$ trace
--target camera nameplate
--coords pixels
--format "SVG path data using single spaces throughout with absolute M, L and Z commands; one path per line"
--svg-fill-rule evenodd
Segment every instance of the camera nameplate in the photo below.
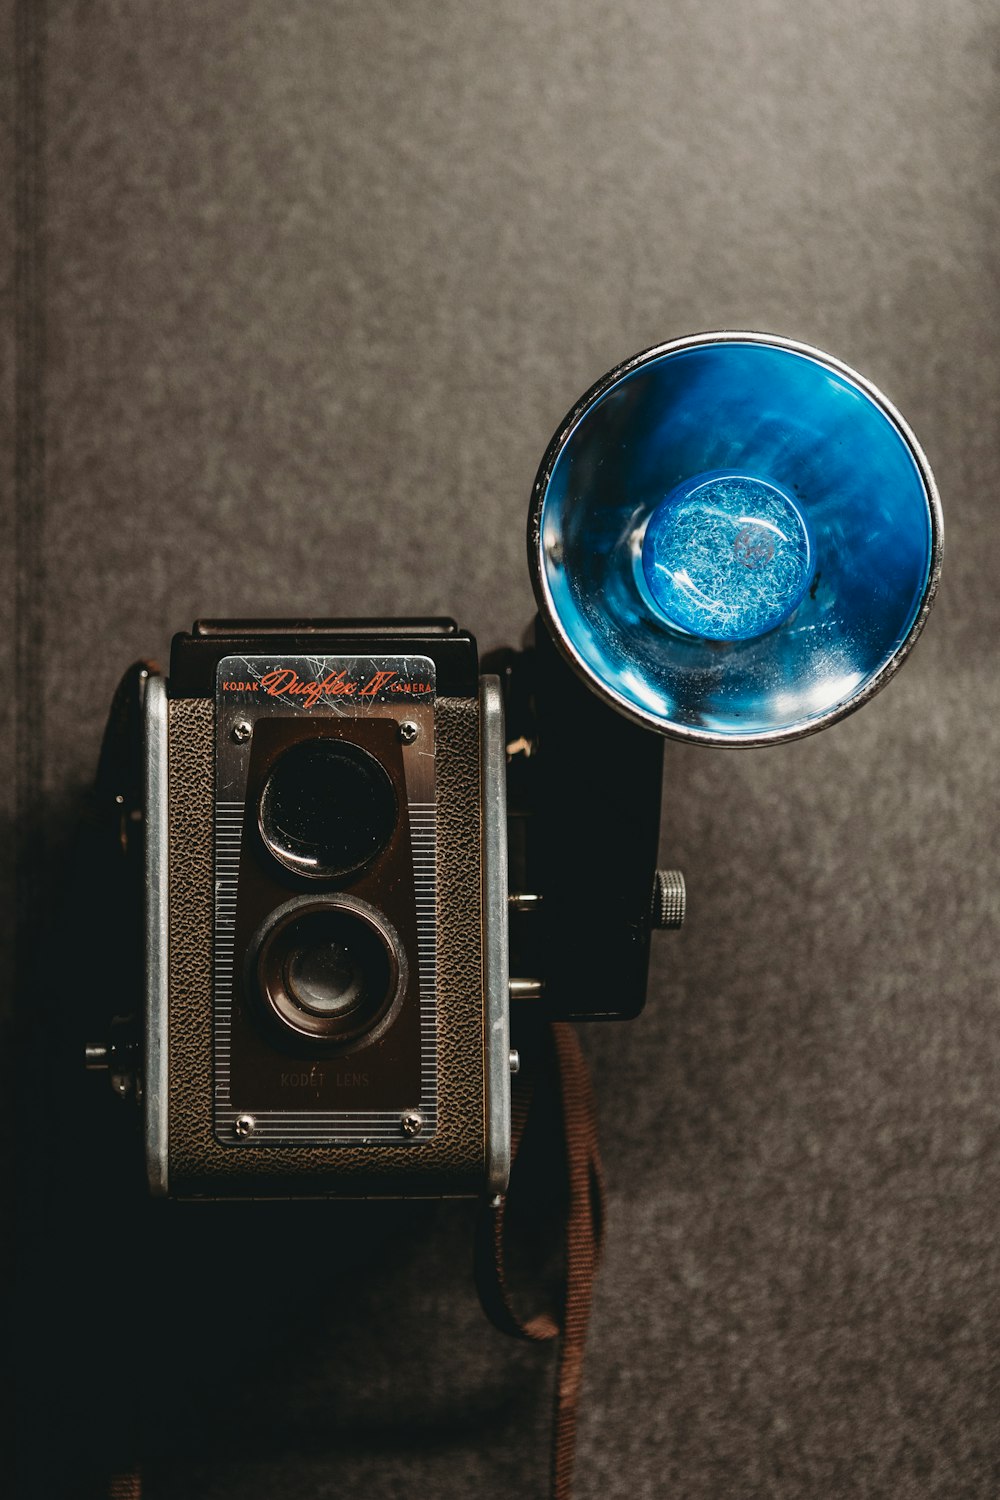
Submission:
M 215 704 L 215 855 L 213 1029 L 215 1138 L 220 1144 L 244 1151 L 258 1145 L 418 1145 L 432 1138 L 437 1126 L 435 668 L 428 656 L 295 656 L 251 654 L 225 657 L 217 666 Z M 262 863 L 253 805 L 260 760 L 254 744 L 274 762 L 276 743 L 299 736 L 341 739 L 376 750 L 392 765 L 400 803 L 400 827 L 389 853 L 356 878 L 334 883 L 330 901 L 344 900 L 348 891 L 372 899 L 371 888 L 385 868 L 387 913 L 402 928 L 412 990 L 394 1025 L 394 1047 L 379 1037 L 366 1059 L 363 1044 L 310 1056 L 283 1056 L 280 1037 L 273 1048 L 255 1038 L 241 976 L 241 949 L 248 919 L 248 861 Z M 295 1095 L 286 1106 L 275 1095 L 286 1078 Z M 416 1111 L 420 1130 L 409 1134 L 400 1121 Z M 411 908 L 409 924 L 400 922 L 400 910 Z

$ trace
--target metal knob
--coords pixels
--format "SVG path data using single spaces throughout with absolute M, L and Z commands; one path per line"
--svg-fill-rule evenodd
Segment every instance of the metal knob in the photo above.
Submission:
M 652 927 L 663 930 L 675 930 L 682 927 L 686 913 L 686 887 L 683 873 L 678 870 L 659 869 L 655 872 L 651 906 Z
M 136 1098 L 141 1098 L 142 1084 L 140 1069 L 141 1051 L 137 1025 L 134 1018 L 115 1016 L 111 1021 L 108 1040 L 104 1042 L 88 1042 L 85 1047 L 84 1063 L 88 1071 L 106 1071 L 113 1092 L 121 1098 L 134 1094 Z

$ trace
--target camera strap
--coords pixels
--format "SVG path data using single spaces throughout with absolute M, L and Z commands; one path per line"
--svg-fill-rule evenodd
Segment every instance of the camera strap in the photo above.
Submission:
M 603 1245 L 604 1189 L 597 1137 L 596 1113 L 588 1069 L 575 1032 L 568 1023 L 556 1022 L 543 1026 L 534 1059 L 512 1080 L 512 1187 L 515 1192 L 515 1209 L 508 1213 L 512 1194 L 484 1203 L 477 1223 L 475 1267 L 477 1288 L 484 1311 L 500 1332 L 535 1343 L 561 1337 L 555 1386 L 550 1481 L 550 1500 L 570 1500 L 578 1407 L 594 1281 Z M 551 1201 L 556 1186 L 561 1210 L 555 1232 L 560 1242 L 561 1275 L 553 1299 L 555 1306 L 523 1319 L 514 1306 L 508 1268 L 512 1242 L 510 1218 L 516 1215 L 518 1193 Z M 544 1118 L 554 1103 L 561 1162 L 552 1160 L 551 1121 Z

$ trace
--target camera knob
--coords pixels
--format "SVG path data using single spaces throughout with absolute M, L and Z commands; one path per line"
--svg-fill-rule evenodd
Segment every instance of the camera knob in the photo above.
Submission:
M 675 930 L 682 927 L 686 913 L 686 887 L 683 873 L 679 870 L 659 869 L 655 872 L 651 905 L 652 927 L 663 930 Z
M 141 1051 L 138 1033 L 134 1018 L 115 1016 L 111 1021 L 109 1040 L 105 1042 L 88 1042 L 85 1047 L 85 1066 L 88 1071 L 101 1071 L 107 1073 L 113 1092 L 121 1098 L 134 1094 L 137 1099 L 141 1097 L 140 1057 Z

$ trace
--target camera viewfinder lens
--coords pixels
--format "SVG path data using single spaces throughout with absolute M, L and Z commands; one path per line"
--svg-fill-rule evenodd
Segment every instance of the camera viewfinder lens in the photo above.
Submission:
M 399 813 L 394 787 L 385 769 L 373 755 L 352 742 L 338 739 L 308 739 L 294 745 L 279 757 L 268 777 L 260 797 L 258 824 L 264 843 L 274 857 L 288 870 L 310 879 L 341 880 L 359 872 L 385 849 L 391 838 Z

